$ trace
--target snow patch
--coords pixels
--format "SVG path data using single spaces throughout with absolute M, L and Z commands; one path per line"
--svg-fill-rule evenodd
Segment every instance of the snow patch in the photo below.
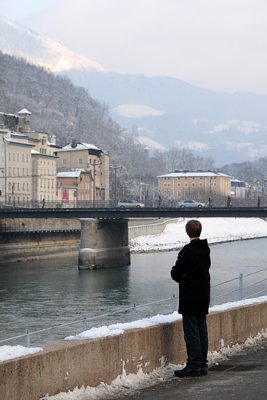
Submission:
M 142 104 L 122 104 L 113 109 L 115 111 L 119 114 L 125 117 L 130 118 L 144 117 L 151 116 L 161 116 L 165 114 L 165 111 L 155 109 L 149 106 Z
M 258 218 L 249 218 L 249 225 L 247 218 L 199 218 L 203 228 L 201 237 L 208 239 L 209 244 L 230 241 L 263 237 L 267 237 L 267 224 L 265 220 Z M 168 224 L 162 233 L 157 235 L 149 235 L 136 237 L 130 240 L 131 253 L 171 250 L 179 249 L 189 242 L 185 230 L 185 225 L 188 219 L 179 218 L 177 222 Z
M 46 396 L 41 400 L 103 400 L 116 399 L 127 396 L 132 396 L 138 391 L 158 384 L 164 382 L 170 381 L 173 377 L 173 373 L 175 369 L 183 368 L 184 365 L 169 364 L 169 365 L 158 368 L 147 374 L 140 369 L 137 374 L 132 374 L 126 375 L 125 371 L 120 375 L 109 385 L 102 383 L 96 387 L 89 387 L 75 388 L 74 390 L 67 393 L 60 393 L 54 396 Z M 254 337 L 249 337 L 243 345 L 236 344 L 232 346 L 223 347 L 220 352 L 209 352 L 208 357 L 209 365 L 219 364 L 222 361 L 233 355 L 237 354 L 247 348 L 259 345 L 267 338 L 267 330 L 259 333 Z
M 5 346 L 0 346 L 0 362 L 4 361 L 23 356 L 43 351 L 43 349 L 39 347 L 33 348 L 35 347 L 29 348 L 19 345 L 15 346 L 3 345 Z

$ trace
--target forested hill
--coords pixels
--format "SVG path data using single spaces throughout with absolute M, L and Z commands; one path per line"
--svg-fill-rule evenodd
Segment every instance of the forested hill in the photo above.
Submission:
M 59 145 L 63 145 L 75 138 L 98 145 L 108 147 L 111 152 L 114 141 L 121 140 L 122 131 L 119 125 L 110 118 L 106 107 L 91 97 L 85 89 L 73 85 L 69 79 L 60 77 L 48 72 L 43 69 L 27 63 L 23 60 L 6 55 L 0 52 L 0 88 L 1 92 L 0 101 L 0 111 L 7 113 L 16 113 L 23 108 L 27 108 L 32 114 L 32 128 L 42 130 L 52 134 L 56 134 Z
M 41 68 L 30 64 L 23 60 L 6 55 L 0 52 L 0 111 L 6 113 L 16 113 L 24 107 L 32 113 L 32 129 L 44 131 L 56 135 L 58 144 L 62 146 L 70 142 L 72 138 L 97 145 L 110 153 L 111 162 L 123 163 L 132 176 L 138 174 L 136 161 L 146 153 L 143 147 L 134 143 L 130 137 L 123 133 L 122 129 L 109 115 L 108 108 L 91 97 L 85 89 L 76 86 L 67 78 L 57 76 Z
M 107 151 L 110 156 L 110 164 L 120 166 L 117 177 L 115 170 L 111 168 L 110 182 L 114 196 L 114 187 L 117 186 L 118 196 L 133 196 L 138 198 L 140 194 L 140 182 L 148 183 L 150 188 L 156 187 L 158 175 L 178 169 L 212 169 L 214 165 L 212 159 L 193 155 L 190 150 L 173 148 L 165 153 L 150 153 L 145 147 L 137 142 L 135 137 L 124 133 L 123 129 L 109 115 L 108 107 L 93 99 L 84 88 L 75 86 L 68 78 L 57 76 L 41 68 L 28 63 L 24 60 L 5 55 L 0 51 L 0 112 L 15 114 L 23 108 L 28 109 L 32 114 L 32 129 L 44 131 L 57 136 L 57 144 L 63 146 L 70 142 L 73 138 L 84 142 L 93 144 Z

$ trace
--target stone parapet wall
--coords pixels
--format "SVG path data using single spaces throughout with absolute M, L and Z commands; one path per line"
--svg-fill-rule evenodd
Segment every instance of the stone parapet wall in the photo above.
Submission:
M 0 264 L 6 264 L 10 262 L 28 261 L 31 260 L 46 259 L 57 256 L 60 257 L 68 255 L 77 255 L 77 264 L 78 262 L 78 256 L 80 245 L 80 230 L 75 231 L 70 231 L 34 232 L 12 232 L 0 233 L 0 251 L 1 255 L 0 260 Z
M 78 219 L 64 219 L 50 218 L 44 219 L 22 218 L 18 218 L 12 219 L 6 219 L 0 220 L 0 232 L 21 232 L 52 231 L 56 231 L 81 230 L 81 221 Z M 178 219 L 169 219 L 163 221 L 159 219 L 154 221 L 149 221 L 145 220 L 134 221 L 129 221 L 128 234 L 129 240 L 138 236 L 158 234 L 164 231 L 166 226 L 171 223 L 175 223 Z
M 11 400 L 38 400 L 47 394 L 52 395 L 61 392 L 66 392 L 77 387 L 88 386 L 96 387 L 102 382 L 109 384 L 119 375 L 135 373 L 140 369 L 147 373 L 158 367 L 171 363 L 176 364 L 186 362 L 186 352 L 183 339 L 182 321 L 178 321 L 141 329 L 135 329 L 126 331 L 122 334 L 116 336 L 80 341 L 62 341 L 45 346 L 43 352 L 3 362 L 0 362 L 0 398 Z M 267 301 L 257 304 L 249 305 L 218 312 L 211 313 L 208 318 L 209 334 L 209 351 L 218 351 L 222 345 L 230 345 L 244 342 L 247 338 L 267 329 Z
M 21 218 L 16 218 L 12 219 L 6 219 L 0 220 L 0 232 L 34 232 L 39 231 L 37 232 L 48 231 L 63 231 L 80 230 L 81 224 L 79 219 L 69 219 L 49 218 L 45 219 Z
M 139 236 L 154 235 L 156 235 L 162 233 L 167 225 L 171 223 L 176 223 L 178 219 L 168 219 L 170 220 L 166 220 L 162 221 L 158 220 L 160 222 L 149 223 L 151 224 L 145 224 L 140 221 L 140 225 L 133 226 L 129 226 L 128 229 L 128 234 L 129 240 Z

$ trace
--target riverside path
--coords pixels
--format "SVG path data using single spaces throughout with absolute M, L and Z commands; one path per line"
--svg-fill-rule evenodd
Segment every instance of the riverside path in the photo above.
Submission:
M 203 376 L 192 378 L 173 378 L 168 381 L 152 387 L 138 391 L 136 394 L 120 398 L 120 400 L 188 400 L 194 399 L 201 400 L 227 400 L 231 399 L 238 400 L 263 400 L 267 398 L 267 382 L 266 378 L 267 364 L 267 337 L 258 344 L 243 350 L 239 353 L 218 364 L 211 367 L 207 376 Z

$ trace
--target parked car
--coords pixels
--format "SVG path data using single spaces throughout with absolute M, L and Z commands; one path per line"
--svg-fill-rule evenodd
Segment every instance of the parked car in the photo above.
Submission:
M 144 206 L 144 204 L 135 200 L 122 200 L 118 201 L 118 207 L 121 208 L 143 208 Z
M 205 207 L 205 204 L 200 202 L 198 202 L 194 200 L 184 200 L 177 203 L 177 205 L 178 207 L 183 208 L 200 208 Z

